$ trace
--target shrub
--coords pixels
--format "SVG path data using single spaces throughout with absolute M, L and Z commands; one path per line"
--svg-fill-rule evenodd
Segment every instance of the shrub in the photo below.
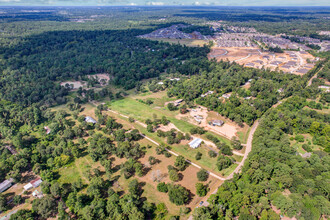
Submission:
M 202 153 L 198 152 L 197 151 L 195 158 L 196 160 L 200 160 L 202 156 Z
M 208 153 L 211 158 L 213 158 L 217 156 L 217 153 L 212 150 L 211 149 Z
M 208 179 L 209 175 L 209 174 L 205 169 L 201 169 L 198 173 L 197 171 L 197 177 L 199 181 L 206 181 Z
M 166 183 L 162 182 L 157 185 L 157 190 L 161 192 L 166 193 L 168 192 L 168 187 Z

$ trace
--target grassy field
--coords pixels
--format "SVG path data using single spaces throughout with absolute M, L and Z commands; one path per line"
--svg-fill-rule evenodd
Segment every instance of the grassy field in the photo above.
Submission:
M 153 119 L 154 115 L 156 115 L 159 119 L 163 116 L 165 116 L 182 131 L 185 132 L 189 132 L 191 128 L 194 128 L 195 126 L 187 122 L 182 121 L 175 118 L 175 115 L 177 115 L 177 111 L 170 111 L 164 108 L 152 108 L 152 107 L 131 98 L 127 98 L 119 100 L 118 100 L 111 102 L 110 103 L 109 108 L 115 111 L 134 118 L 139 121 L 144 122 L 148 119 L 154 120 Z
M 89 182 L 85 176 L 84 177 L 84 173 L 89 171 L 94 168 L 99 167 L 101 167 L 100 163 L 92 161 L 91 157 L 87 155 L 87 156 L 82 157 L 78 158 L 73 162 L 67 166 L 60 169 L 59 172 L 60 177 L 59 180 L 60 183 L 71 183 L 77 181 L 78 181 L 80 178 L 85 185 Z

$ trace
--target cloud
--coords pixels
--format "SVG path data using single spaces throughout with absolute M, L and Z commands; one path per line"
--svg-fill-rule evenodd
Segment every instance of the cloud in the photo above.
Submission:
M 147 5 L 158 6 L 162 6 L 166 4 L 163 2 L 147 2 Z

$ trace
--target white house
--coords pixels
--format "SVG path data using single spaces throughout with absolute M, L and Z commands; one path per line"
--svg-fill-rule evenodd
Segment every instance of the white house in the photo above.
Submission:
M 203 141 L 199 138 L 196 138 L 190 142 L 189 145 L 191 148 L 195 149 L 199 147 L 202 142 Z
M 12 186 L 13 180 L 11 177 L 9 180 L 7 180 L 3 181 L 0 185 L 0 193 L 4 192 L 6 190 Z
M 89 116 L 88 115 L 85 119 L 86 122 L 93 123 L 94 124 L 98 122 L 93 118 Z

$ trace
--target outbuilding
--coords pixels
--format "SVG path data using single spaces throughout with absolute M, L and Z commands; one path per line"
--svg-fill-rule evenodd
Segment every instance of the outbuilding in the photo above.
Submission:
M 32 189 L 33 187 L 34 186 L 30 183 L 27 184 L 23 186 L 24 190 L 27 190 L 25 191 Z
M 190 142 L 189 145 L 191 148 L 195 149 L 199 147 L 201 145 L 202 141 L 200 138 L 196 138 Z
M 12 186 L 13 180 L 11 177 L 9 180 L 7 180 L 3 181 L 0 185 L 0 193 L 4 192 L 6 190 Z
M 85 119 L 86 122 L 95 124 L 96 123 L 98 122 L 93 118 L 89 116 L 88 115 Z

